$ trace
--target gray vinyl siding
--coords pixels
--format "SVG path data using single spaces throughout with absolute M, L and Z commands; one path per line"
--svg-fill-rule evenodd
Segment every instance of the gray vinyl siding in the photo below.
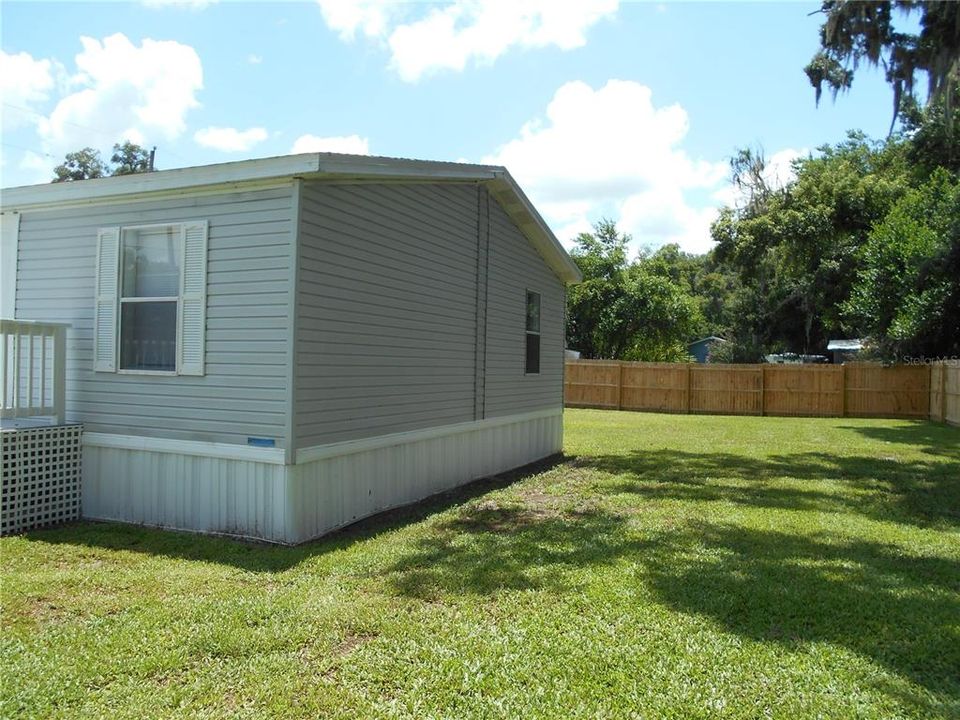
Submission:
M 189 195 L 173 198 L 23 213 L 19 235 L 16 312 L 17 319 L 69 322 L 67 370 L 67 419 L 85 424 L 87 431 L 245 444 L 249 436 L 275 438 L 278 446 L 284 446 L 287 387 L 291 258 L 293 254 L 293 187 L 285 187 L 205 196 Z M 95 259 L 98 228 L 183 221 L 188 220 L 209 221 L 205 373 L 203 377 L 130 375 L 92 372 Z
M 485 417 L 503 416 L 562 406 L 565 293 L 564 285 L 497 203 L 491 200 L 490 205 L 488 265 L 487 316 L 485 379 Z M 541 293 L 541 345 L 540 374 L 525 375 L 526 311 L 526 290 Z
M 476 365 L 476 305 L 478 188 L 471 184 L 333 184 L 305 182 L 301 203 L 295 417 L 297 448 L 474 420 Z

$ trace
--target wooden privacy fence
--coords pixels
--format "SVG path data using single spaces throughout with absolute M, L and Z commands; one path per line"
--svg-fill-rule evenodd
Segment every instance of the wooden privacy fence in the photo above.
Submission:
M 951 363 L 938 363 L 931 366 L 930 389 L 930 419 L 957 425 L 960 425 L 960 361 Z
M 565 402 L 566 406 L 661 412 L 756 415 L 805 416 L 838 416 L 928 418 L 960 424 L 960 363 L 884 366 L 871 363 L 853 363 L 842 365 L 781 365 L 765 364 L 743 365 L 567 360 L 565 374 Z

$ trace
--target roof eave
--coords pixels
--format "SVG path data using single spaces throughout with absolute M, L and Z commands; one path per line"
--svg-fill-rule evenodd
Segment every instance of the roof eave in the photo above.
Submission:
M 569 285 L 582 282 L 582 273 L 539 213 L 507 170 L 501 167 L 497 169 L 497 177 L 488 183 L 492 194 L 525 235 L 562 280 Z
M 0 206 L 4 211 L 17 210 L 21 208 L 80 203 L 147 193 L 189 189 L 243 182 L 258 182 L 318 171 L 317 154 L 308 154 L 167 170 L 154 173 L 138 173 L 123 176 L 93 179 L 76 182 L 67 182 L 6 188 L 0 190 Z
M 496 166 L 324 153 L 303 154 L 242 161 L 72 182 L 56 183 L 0 189 L 0 211 L 17 211 L 54 206 L 97 203 L 112 199 L 154 193 L 187 192 L 200 189 L 278 181 L 290 178 L 325 179 L 456 181 L 485 183 L 505 210 L 557 274 L 567 284 L 583 280 L 580 271 L 519 186 L 504 167 Z
M 71 182 L 41 184 L 0 189 L 0 208 L 7 211 L 30 207 L 80 203 L 154 192 L 191 190 L 204 187 L 261 182 L 297 177 L 311 178 L 346 177 L 389 179 L 415 178 L 420 179 L 478 181 L 495 178 L 499 168 L 490 166 L 327 153 L 303 154 L 233 162 Z

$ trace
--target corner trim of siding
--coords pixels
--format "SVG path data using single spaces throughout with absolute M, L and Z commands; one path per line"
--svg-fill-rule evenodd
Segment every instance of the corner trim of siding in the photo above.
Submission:
M 297 345 L 299 325 L 300 261 L 300 239 L 302 219 L 303 183 L 302 179 L 295 179 L 292 190 L 292 227 L 291 234 L 289 292 L 287 326 L 287 384 L 285 402 L 286 413 L 285 422 L 285 464 L 292 464 L 295 459 L 297 437 L 296 432 L 296 397 L 298 370 Z
M 358 440 L 339 442 L 298 449 L 295 454 L 295 465 L 304 464 L 333 457 L 353 454 L 458 434 L 465 433 L 544 418 L 562 415 L 563 410 L 561 406 L 527 413 L 465 422 L 419 430 L 396 433 Z
M 0 233 L 0 266 L 2 266 L 2 296 L 0 296 L 0 318 L 15 319 L 17 267 L 19 226 L 21 217 L 21 213 L 3 213 L 0 219 L 2 226 Z
M 109 448 L 179 454 L 231 460 L 245 460 L 278 465 L 285 465 L 285 450 L 281 448 L 263 448 L 212 442 L 113 434 L 107 433 L 85 432 L 83 436 L 84 445 Z

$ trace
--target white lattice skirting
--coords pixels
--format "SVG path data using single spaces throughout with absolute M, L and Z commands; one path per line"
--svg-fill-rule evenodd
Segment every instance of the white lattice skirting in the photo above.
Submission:
M 79 518 L 81 509 L 82 425 L 59 425 L 8 430 L 0 431 L 0 446 L 2 450 L 2 492 L 0 496 L 0 535 L 22 532 Z

